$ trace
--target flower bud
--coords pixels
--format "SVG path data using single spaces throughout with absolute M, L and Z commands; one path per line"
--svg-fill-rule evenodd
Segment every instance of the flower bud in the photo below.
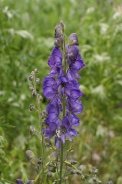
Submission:
M 71 170 L 71 172 L 69 173 L 74 174 L 81 175 L 81 171 L 77 170 Z
M 36 131 L 35 127 L 32 125 L 30 127 L 30 133 L 31 135 L 35 135 Z
M 47 173 L 47 177 L 52 177 L 52 174 L 49 170 Z
M 32 81 L 33 81 L 34 77 L 32 73 L 29 77 L 29 80 Z
M 102 180 L 101 182 L 99 179 L 98 184 L 102 184 Z
M 31 111 L 35 110 L 35 105 L 34 104 L 30 104 L 29 108 L 30 110 Z
M 94 174 L 98 174 L 98 169 L 95 169 L 94 172 Z
M 42 119 L 46 119 L 48 115 L 46 111 L 44 109 L 41 113 L 41 115 Z
M 41 80 L 38 78 L 36 78 L 36 84 L 41 84 Z
M 61 27 L 63 32 L 64 32 L 64 26 L 65 28 L 63 21 L 61 19 L 60 24 Z
M 57 25 L 55 28 L 54 37 L 57 38 L 61 36 L 62 36 L 62 29 L 60 25 Z
M 31 150 L 27 150 L 26 153 L 27 158 L 30 160 L 30 159 L 35 157 L 35 155 Z
M 45 142 L 46 146 L 51 147 L 52 145 L 51 140 L 49 138 L 45 137 Z
M 85 179 L 84 175 L 81 175 L 81 180 L 84 181 Z
M 50 160 L 54 162 L 58 160 L 58 155 L 56 151 L 53 151 L 50 155 Z
M 73 165 L 77 164 L 77 161 L 72 160 L 69 162 Z
M 37 97 L 38 101 L 42 101 L 43 99 L 43 97 L 39 94 L 37 94 Z
M 32 91 L 33 91 L 34 88 L 31 86 L 29 86 L 29 90 Z
M 108 181 L 107 184 L 113 184 L 113 182 L 112 181 Z
M 95 183 L 97 180 L 97 179 L 94 175 L 93 180 Z
M 36 90 L 33 90 L 32 92 L 32 96 L 35 97 L 36 97 L 37 93 L 36 94 Z
M 70 46 L 79 45 L 78 41 L 78 37 L 76 33 L 72 33 L 69 37 L 69 44 Z
M 89 169 L 88 173 L 89 171 L 89 174 L 92 174 L 93 170 L 92 172 L 92 169 Z
M 35 155 L 31 150 L 27 150 L 26 153 L 26 155 L 28 159 L 31 163 L 31 164 L 36 165 L 38 161 L 38 160 L 35 156 Z
M 38 73 L 38 69 L 36 67 L 34 70 L 35 73 Z
M 27 184 L 33 184 L 34 182 L 34 180 L 28 180 Z
M 56 172 L 56 166 L 54 165 L 48 165 L 48 170 L 51 172 Z
M 85 179 L 89 179 L 90 177 L 87 173 L 85 176 Z

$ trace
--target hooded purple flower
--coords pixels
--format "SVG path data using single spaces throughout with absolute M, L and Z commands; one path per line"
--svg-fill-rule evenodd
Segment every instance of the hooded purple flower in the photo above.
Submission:
M 46 109 L 48 116 L 45 121 L 45 123 L 47 126 L 48 127 L 44 130 L 43 131 L 45 135 L 45 136 L 50 138 L 54 136 L 57 130 L 59 129 L 60 123 L 59 115 L 61 110 L 62 110 L 60 103 L 60 100 L 59 99 L 55 99 L 51 101 L 48 105 Z
M 78 72 L 82 67 L 86 66 L 85 65 L 79 52 L 78 46 L 75 45 L 73 46 L 66 45 L 67 56 L 69 67 L 69 68 L 67 72 L 67 76 L 69 80 L 71 80 L 75 79 L 80 78 L 80 75 L 79 77 Z
M 64 117 L 63 118 L 62 123 L 60 127 L 60 136 L 59 134 L 57 139 L 56 137 L 55 144 L 58 145 L 57 141 L 61 141 L 60 140 L 64 143 L 62 144 L 65 144 L 65 140 L 68 139 L 71 141 L 72 141 L 72 138 L 70 137 L 75 136 L 79 133 L 74 129 L 71 127 L 76 126 L 80 125 L 79 124 L 79 119 L 77 118 L 78 117 L 72 114 L 71 113 L 69 117 L 68 115 Z
M 61 48 L 55 47 L 52 51 L 50 58 L 48 61 L 48 65 L 49 65 L 51 69 L 50 74 L 50 76 L 61 75 L 62 71 L 62 53 L 60 49 Z
M 60 89 L 59 94 L 63 96 L 65 93 L 66 96 L 71 98 L 75 100 L 81 97 L 82 95 L 83 97 L 83 93 L 79 90 L 79 83 L 75 80 L 70 81 L 66 78 L 68 77 L 62 76 L 58 78 L 58 80 L 61 86 Z
M 44 78 L 43 85 L 43 92 L 44 96 L 48 98 L 48 99 L 52 99 L 56 96 L 58 88 L 58 86 L 55 79 L 52 77 L 48 76 Z
M 75 100 L 69 99 L 67 101 L 67 107 L 70 112 L 74 114 L 81 114 L 83 110 L 83 108 L 82 104 L 79 100 Z

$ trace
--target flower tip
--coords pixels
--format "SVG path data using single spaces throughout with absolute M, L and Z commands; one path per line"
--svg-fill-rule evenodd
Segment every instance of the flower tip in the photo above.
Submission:
M 76 33 L 72 33 L 69 37 L 69 45 L 73 46 L 74 45 L 79 45 L 78 41 L 78 37 Z
M 64 23 L 61 19 L 60 24 L 60 25 L 62 29 L 62 31 L 64 31 L 64 27 L 65 27 Z
M 61 36 L 62 36 L 62 29 L 60 25 L 56 25 L 55 29 L 54 30 L 54 37 L 57 38 Z

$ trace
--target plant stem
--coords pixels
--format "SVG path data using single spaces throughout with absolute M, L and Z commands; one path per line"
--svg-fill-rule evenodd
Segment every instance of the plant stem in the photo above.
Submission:
M 61 141 L 61 146 L 60 159 L 60 179 L 59 184 L 62 184 L 62 177 L 63 163 L 63 143 Z
M 42 177 L 41 181 L 43 181 L 40 183 L 43 183 L 44 175 L 44 138 L 42 132 L 42 120 L 40 115 L 41 111 L 40 100 L 38 96 L 36 96 L 36 103 L 38 111 L 39 126 L 40 127 L 41 137 L 41 152 L 42 162 L 41 167 L 41 172 L 40 172 L 37 177 L 37 181 L 39 181 L 40 175 L 40 174 L 42 171 Z M 34 88 L 36 91 L 36 82 L 35 73 L 34 76 Z
M 63 165 L 63 161 L 64 163 L 63 158 L 63 144 L 61 140 L 60 145 L 60 172 L 59 177 L 60 181 L 59 179 L 59 184 L 62 184 L 62 179 Z M 62 47 L 63 55 L 63 59 L 64 71 L 65 76 L 66 74 L 66 65 L 67 67 L 66 62 L 66 58 L 65 43 L 65 35 L 63 32 L 63 39 L 64 37 L 63 44 L 63 49 Z M 64 117 L 66 113 L 65 100 L 65 96 L 63 93 L 62 103 L 63 113 L 63 117 Z

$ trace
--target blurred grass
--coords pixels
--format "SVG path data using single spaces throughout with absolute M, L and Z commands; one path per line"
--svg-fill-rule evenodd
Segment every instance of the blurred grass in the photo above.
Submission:
M 39 76 L 42 80 L 48 74 L 49 68 L 46 64 L 53 45 L 53 31 L 56 24 L 62 19 L 66 26 L 66 39 L 73 32 L 78 33 L 81 53 L 86 65 L 86 67 L 80 73 L 82 77 L 80 81 L 82 91 L 86 94 L 82 99 L 84 107 L 84 113 L 80 115 L 81 121 L 81 125 L 79 129 L 79 136 L 74 139 L 73 147 L 77 148 L 77 154 L 72 155 L 77 158 L 79 163 L 88 164 L 92 164 L 98 167 L 100 174 L 100 178 L 104 181 L 111 179 L 117 183 L 121 183 L 122 157 L 122 137 L 121 133 L 122 127 L 122 94 L 121 96 L 122 85 L 122 5 L 119 0 L 113 1 L 108 0 L 104 1 L 103 0 L 95 1 L 89 0 L 85 1 L 77 0 L 60 1 L 54 0 L 23 0 L 19 1 L 7 0 L 0 0 L 0 72 L 1 76 L 0 85 L 0 131 L 1 135 L 0 140 L 0 169 L 1 177 L 0 181 L 7 184 L 15 181 L 16 177 L 21 177 L 26 180 L 28 176 L 26 168 L 29 167 L 25 155 L 25 150 L 31 148 L 39 154 L 39 144 L 34 140 L 30 140 L 29 131 L 29 125 L 36 124 L 37 119 L 35 115 L 29 112 L 29 104 L 32 102 L 31 95 L 28 90 L 29 83 L 28 76 L 35 67 L 39 69 Z M 43 105 L 45 106 L 45 101 Z M 30 167 L 30 172 L 32 172 Z

